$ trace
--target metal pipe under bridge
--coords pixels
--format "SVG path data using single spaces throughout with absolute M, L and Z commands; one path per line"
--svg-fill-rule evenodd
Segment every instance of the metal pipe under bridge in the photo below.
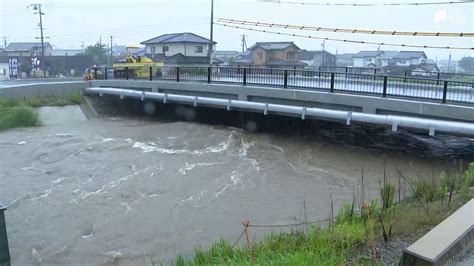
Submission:
M 179 94 L 179 90 L 174 93 L 168 93 L 148 91 L 146 89 L 136 90 L 141 84 L 120 84 L 130 88 L 126 89 L 117 87 L 97 87 L 93 85 L 99 82 L 96 81 L 91 83 L 92 87 L 84 89 L 85 94 L 102 96 L 107 95 L 120 97 L 122 99 L 127 98 L 136 99 L 145 102 L 157 102 L 165 104 L 169 103 L 189 105 L 196 107 L 201 106 L 219 108 L 224 108 L 228 110 L 236 110 L 261 113 L 265 115 L 272 114 L 295 117 L 299 117 L 302 119 L 321 119 L 339 121 L 349 125 L 353 122 L 367 124 L 386 126 L 391 127 L 392 131 L 398 131 L 399 128 L 422 130 L 426 131 L 429 135 L 434 136 L 436 132 L 441 132 L 446 134 L 474 136 L 474 123 L 423 118 L 397 115 L 381 114 L 372 114 L 354 111 L 334 110 L 322 108 L 289 105 L 274 103 L 268 103 L 237 99 L 188 95 Z M 193 88 L 193 84 L 182 83 L 181 86 L 188 86 Z M 109 81 L 105 83 L 123 83 L 123 81 Z M 202 94 L 202 87 L 201 90 L 194 90 L 195 94 Z M 474 109 L 470 113 L 474 116 Z

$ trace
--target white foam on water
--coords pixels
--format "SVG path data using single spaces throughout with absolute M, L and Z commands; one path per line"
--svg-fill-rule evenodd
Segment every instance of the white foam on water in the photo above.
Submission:
M 91 237 L 95 234 L 92 232 L 90 234 L 86 235 L 82 235 L 81 238 L 86 239 Z
M 112 138 L 107 138 L 103 140 L 104 144 L 106 142 L 111 142 L 115 140 Z
M 235 170 L 231 173 L 230 180 L 231 182 L 225 185 L 221 190 L 216 193 L 215 194 L 214 199 L 216 199 L 223 193 L 227 190 L 231 188 L 236 188 L 234 187 L 238 184 L 242 184 L 242 181 L 239 174 L 238 175 L 236 170 Z
M 73 134 L 65 133 L 58 133 L 54 135 L 57 137 L 70 137 L 75 136 Z
M 52 180 L 52 184 L 58 184 L 62 182 L 62 181 L 66 179 L 64 178 L 59 178 L 57 179 L 53 181 Z
M 41 199 L 49 197 L 53 191 L 54 191 L 55 187 L 51 187 L 44 191 L 45 192 L 39 195 L 40 196 L 33 197 L 29 200 L 33 202 L 38 200 Z
M 190 196 L 189 197 L 185 199 L 181 199 L 181 202 L 195 201 L 199 201 L 202 197 L 203 196 L 206 194 L 207 190 L 203 190 L 198 193 L 198 194 Z
M 42 264 L 42 259 L 39 253 L 36 249 L 32 249 L 31 255 L 33 259 L 34 259 L 37 264 Z
M 121 202 L 121 206 L 126 208 L 126 210 L 124 214 L 123 215 L 129 214 L 128 213 L 131 209 L 132 211 L 132 207 L 130 207 L 130 205 L 126 202 Z
M 186 164 L 185 166 L 180 168 L 179 171 L 182 175 L 186 175 L 187 173 L 188 172 L 197 167 L 212 166 L 225 164 L 225 162 L 221 162 L 205 163 L 191 163 L 191 164 L 186 162 Z
M 236 134 L 233 130 L 226 140 L 222 142 L 215 146 L 206 147 L 206 148 L 199 150 L 172 149 L 168 148 L 161 147 L 155 142 L 149 142 L 147 143 L 138 141 L 134 143 L 133 148 L 137 148 L 142 150 L 142 152 L 147 153 L 155 152 L 163 154 L 167 154 L 171 155 L 178 154 L 184 154 L 199 155 L 211 153 L 219 153 L 227 151 L 233 140 L 233 136 Z
M 25 141 L 21 141 L 16 144 L 20 145 L 24 145 L 28 143 Z

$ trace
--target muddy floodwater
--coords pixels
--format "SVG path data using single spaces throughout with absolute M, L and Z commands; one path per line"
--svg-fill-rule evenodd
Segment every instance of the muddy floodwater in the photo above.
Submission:
M 361 170 L 365 172 L 366 198 L 378 197 L 379 180 L 383 173 L 383 161 L 387 161 L 387 175 L 397 183 L 396 168 L 402 169 L 408 176 L 437 174 L 445 167 L 438 160 L 422 159 L 400 152 L 390 152 L 350 147 L 295 135 L 285 136 L 263 133 L 248 133 L 240 129 L 224 126 L 212 126 L 198 123 L 169 121 L 146 121 L 129 118 L 110 117 L 87 120 L 78 107 L 40 108 L 44 126 L 38 128 L 16 129 L 0 133 L 0 199 L 7 206 L 6 217 L 13 265 L 36 265 L 75 264 L 98 265 L 111 263 L 121 265 L 150 265 L 171 260 L 178 254 L 192 256 L 194 246 L 204 247 L 221 238 L 234 241 L 242 231 L 241 221 L 248 219 L 255 224 L 272 224 L 293 222 L 301 218 L 304 201 L 309 221 L 330 217 L 330 198 L 332 194 L 336 210 L 345 201 L 351 201 L 355 193 L 360 197 Z

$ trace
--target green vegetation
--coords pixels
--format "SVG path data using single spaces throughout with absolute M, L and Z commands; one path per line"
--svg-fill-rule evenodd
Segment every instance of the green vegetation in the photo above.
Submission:
M 82 103 L 82 99 L 80 95 L 76 94 L 72 94 L 64 98 L 53 97 L 49 98 L 34 98 L 23 101 L 17 100 L 6 100 L 0 99 L 0 131 L 1 131 L 13 128 L 24 127 L 31 127 L 40 126 L 41 124 L 39 116 L 34 108 L 45 106 L 60 106 L 73 105 Z
M 12 108 L 0 109 L 0 131 L 12 128 L 23 127 L 32 127 L 40 125 L 40 120 L 38 115 L 35 111 L 30 108 L 26 107 L 10 107 Z
M 243 238 L 240 246 L 234 247 L 228 242 L 223 239 L 212 245 L 206 250 L 196 249 L 194 258 L 188 260 L 180 256 L 173 263 L 178 266 L 191 265 L 249 265 L 251 252 L 255 265 L 333 265 L 354 264 L 359 265 L 393 263 L 398 261 L 381 261 L 378 253 L 383 251 L 379 243 L 387 243 L 391 241 L 399 241 L 405 236 L 411 236 L 417 232 L 425 233 L 438 224 L 474 195 L 470 189 L 474 179 L 474 163 L 454 171 L 443 173 L 437 182 L 420 176 L 415 180 L 410 180 L 400 171 L 399 187 L 403 179 L 411 188 L 411 194 L 403 200 L 396 202 L 397 187 L 385 178 L 380 190 L 381 206 L 374 200 L 367 202 L 361 202 L 356 210 L 356 201 L 344 205 L 329 226 L 314 225 L 306 233 L 293 228 L 290 232 L 272 233 L 252 244 L 250 253 Z M 259 228 L 247 227 L 253 231 Z

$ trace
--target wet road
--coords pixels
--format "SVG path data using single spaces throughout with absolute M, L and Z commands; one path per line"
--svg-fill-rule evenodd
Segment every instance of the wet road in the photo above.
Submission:
M 114 263 L 121 265 L 149 265 L 173 259 L 177 254 L 192 255 L 194 246 L 206 246 L 222 237 L 233 242 L 241 232 L 241 221 L 247 219 L 256 224 L 273 224 L 293 222 L 301 217 L 305 200 L 309 220 L 327 219 L 330 214 L 330 195 L 334 199 L 336 210 L 343 202 L 352 200 L 354 193 L 360 198 L 361 171 L 365 168 L 366 198 L 377 197 L 380 177 L 383 173 L 383 162 L 386 158 L 388 176 L 398 183 L 395 168 L 402 168 L 410 177 L 417 173 L 428 176 L 441 170 L 444 165 L 431 159 L 421 159 L 402 153 L 374 151 L 295 136 L 279 136 L 263 133 L 257 134 L 247 133 L 235 128 L 182 122 L 141 121 L 125 118 L 106 118 L 86 120 L 78 107 L 42 108 L 40 112 L 45 125 L 39 128 L 17 129 L 0 133 L 0 198 L 8 207 L 6 215 L 13 265 L 101 264 Z M 259 235 L 265 231 L 254 231 Z

